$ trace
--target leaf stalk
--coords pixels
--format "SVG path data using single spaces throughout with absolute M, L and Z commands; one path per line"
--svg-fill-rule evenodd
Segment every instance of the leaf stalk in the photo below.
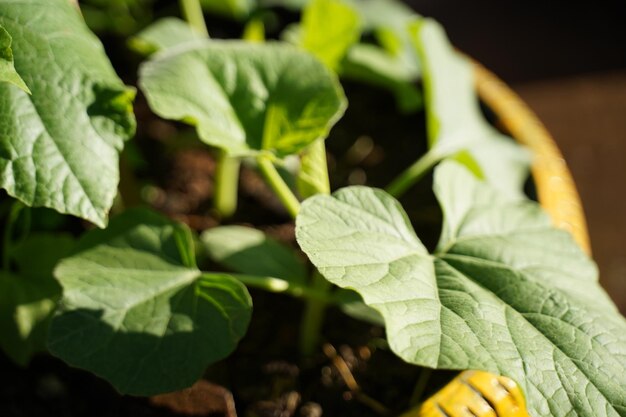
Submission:
M 274 293 L 280 293 L 289 295 L 298 298 L 302 298 L 319 301 L 325 303 L 337 303 L 340 301 L 326 291 L 322 291 L 317 288 L 313 288 L 306 285 L 297 284 L 280 278 L 258 276 L 242 274 L 229 274 L 247 286 L 263 290 Z
M 386 188 L 387 192 L 396 198 L 400 197 L 412 186 L 422 178 L 442 159 L 438 154 L 432 151 L 426 153 L 394 179 Z
M 202 35 L 206 37 L 210 37 L 208 31 L 204 17 L 202 8 L 199 0 L 180 0 L 180 4 L 182 13 L 185 19 L 190 25 L 195 30 Z
M 217 161 L 215 180 L 214 207 L 222 218 L 227 218 L 232 216 L 235 212 L 237 208 L 238 187 L 240 168 L 241 163 L 239 159 L 230 157 L 224 151 L 220 151 Z
M 300 202 L 278 172 L 269 156 L 265 155 L 262 155 L 257 158 L 257 162 L 259 169 L 267 182 L 270 186 L 289 213 L 291 217 L 295 219 L 300 209 Z

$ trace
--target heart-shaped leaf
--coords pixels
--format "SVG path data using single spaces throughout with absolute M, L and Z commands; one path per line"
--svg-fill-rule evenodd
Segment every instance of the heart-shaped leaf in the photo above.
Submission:
M 125 87 L 113 70 L 98 39 L 89 32 L 76 8 L 66 0 L 26 0 L 18 2 L 0 2 L 0 24 L 12 38 L 11 49 L 16 70 L 32 94 L 11 83 L 0 83 L 0 167 L 0 187 L 29 206 L 45 206 L 63 213 L 80 216 L 102 227 L 106 224 L 107 215 L 116 194 L 119 177 L 118 156 L 126 139 L 133 135 L 135 123 L 131 107 L 135 91 Z M 6 35 L 0 34 L 6 44 Z
M 445 162 L 435 171 L 435 191 L 445 215 L 443 232 L 437 252 L 431 256 L 417 237 L 399 203 L 383 191 L 360 187 L 343 188 L 332 196 L 316 196 L 306 201 L 297 220 L 297 238 L 304 251 L 328 280 L 342 287 L 356 289 L 367 303 L 383 315 L 390 345 L 394 352 L 410 363 L 436 368 L 485 370 L 510 377 L 524 389 L 531 416 L 626 416 L 626 322 L 597 283 L 597 269 L 566 232 L 553 228 L 548 217 L 536 203 L 507 197 L 480 181 L 456 162 Z
M 55 272 L 63 288 L 61 307 L 52 321 L 48 345 L 51 352 L 71 365 L 86 369 L 108 380 L 123 394 L 149 395 L 177 390 L 190 386 L 200 378 L 206 366 L 227 356 L 245 333 L 251 316 L 251 300 L 244 285 L 226 274 L 201 272 L 196 268 L 191 235 L 189 229 L 145 210 L 133 210 L 113 219 L 108 229 L 89 232 L 79 243 L 77 252 L 60 263 Z
M 142 66 L 140 73 L 140 84 L 153 111 L 164 118 L 184 121 L 196 126 L 200 138 L 208 144 L 222 149 L 232 156 L 251 156 L 263 151 L 271 152 L 280 157 L 299 152 L 315 140 L 326 137 L 330 129 L 341 116 L 346 106 L 344 94 L 335 76 L 313 57 L 286 44 L 277 43 L 255 44 L 239 41 L 212 41 L 208 40 L 168 50 Z

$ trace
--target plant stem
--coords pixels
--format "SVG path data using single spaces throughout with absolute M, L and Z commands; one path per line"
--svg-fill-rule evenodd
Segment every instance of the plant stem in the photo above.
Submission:
M 429 368 L 422 368 L 410 399 L 410 406 L 414 406 L 418 404 L 423 396 L 427 387 L 428 382 L 433 371 Z
M 326 309 L 328 302 L 323 299 L 313 299 L 311 298 L 307 300 L 301 322 L 300 335 L 300 350 L 303 356 L 311 356 L 319 344 L 320 337 Z M 328 281 L 316 270 L 312 277 L 311 288 L 322 293 L 328 294 L 332 284 Z
M 281 279 L 272 277 L 264 277 L 241 274 L 229 274 L 247 286 L 264 290 L 270 292 L 287 294 L 299 298 L 303 298 L 311 300 L 315 300 L 326 303 L 334 303 L 338 301 L 327 292 L 304 285 L 298 284 Z
M 397 177 L 386 187 L 386 191 L 393 196 L 397 198 L 401 196 L 413 185 L 418 181 L 441 160 L 440 156 L 430 150 Z
M 215 178 L 215 183 L 214 206 L 222 218 L 227 218 L 232 216 L 235 212 L 237 208 L 238 187 L 240 167 L 241 163 L 239 159 L 230 157 L 224 151 L 220 151 L 217 163 Z
M 184 18 L 190 25 L 195 30 L 199 33 L 206 37 L 210 37 L 209 36 L 201 5 L 199 0 L 180 0 L 180 4 Z
M 11 255 L 13 234 L 15 225 L 23 208 L 25 208 L 24 204 L 16 200 L 12 205 L 7 219 L 3 238 L 2 257 L 2 269 L 5 271 L 9 271 L 10 267 L 10 261 Z
M 285 182 L 276 169 L 269 157 L 262 155 L 257 158 L 258 167 L 268 183 L 287 210 L 291 216 L 291 217 L 295 219 L 300 209 L 300 203 L 289 187 Z

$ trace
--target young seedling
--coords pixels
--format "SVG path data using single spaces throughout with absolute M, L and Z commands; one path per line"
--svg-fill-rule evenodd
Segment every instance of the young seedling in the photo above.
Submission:
M 194 125 L 201 141 L 220 151 L 215 204 L 224 215 L 236 209 L 238 163 L 246 159 L 258 169 L 296 224 L 296 238 L 312 266 L 301 252 L 249 226 L 221 226 L 205 231 L 196 240 L 189 228 L 146 209 L 133 209 L 113 217 L 107 228 L 89 230 L 77 241 L 64 234 L 32 232 L 30 206 L 45 206 L 105 227 L 118 183 L 118 154 L 135 128 L 130 104 L 135 93 L 116 77 L 97 39 L 88 31 L 74 5 L 64 0 L 0 2 L 0 108 L 0 186 L 11 196 L 0 201 L 0 218 L 5 220 L 0 278 L 0 347 L 18 363 L 27 364 L 33 354 L 44 349 L 46 335 L 50 353 L 104 378 L 123 394 L 150 395 L 186 388 L 200 378 L 207 366 L 228 356 L 246 333 L 253 310 L 247 287 L 293 296 L 305 301 L 300 343 L 303 354 L 316 351 L 326 307 L 333 304 L 352 316 L 384 325 L 391 350 L 406 362 L 424 367 L 413 396 L 421 398 L 432 369 L 479 369 L 508 376 L 522 388 L 532 416 L 626 416 L 626 322 L 597 283 L 597 269 L 566 232 L 555 229 L 540 207 L 521 193 L 528 166 L 527 153 L 491 127 L 480 112 L 471 63 L 452 48 L 438 24 L 415 15 L 391 0 L 313 0 L 305 5 L 303 21 L 282 34 L 290 43 L 267 41 L 258 8 L 251 1 L 203 1 L 206 8 L 246 22 L 247 41 L 210 40 L 199 1 L 180 0 L 186 22 L 168 17 L 135 36 L 130 45 L 150 58 L 140 68 L 140 85 L 152 110 L 161 117 Z M 401 195 L 434 166 L 434 191 L 444 216 L 439 244 L 432 253 L 426 249 L 399 202 L 385 191 L 364 187 L 347 187 L 331 194 L 324 141 L 347 105 L 338 75 L 389 88 L 406 110 L 425 106 L 429 151 L 387 188 L 393 195 Z M 301 9 L 305 1 L 265 0 L 264 5 L 280 3 Z M 210 261 L 206 271 L 197 266 L 196 253 L 202 250 Z M 300 161 L 298 169 L 283 170 L 287 159 Z M 424 100 L 414 83 L 422 73 Z M 374 43 L 359 42 L 362 33 L 372 34 Z
M 523 388 L 531 415 L 596 415 L 598 409 L 609 415 L 623 415 L 626 405 L 623 355 L 626 344 L 626 322 L 598 284 L 596 266 L 586 256 L 567 232 L 555 229 L 547 216 L 536 203 L 509 197 L 477 179 L 466 168 L 449 160 L 435 170 L 434 189 L 445 216 L 441 237 L 436 251 L 430 255 L 417 236 L 399 203 L 384 191 L 363 187 L 345 187 L 331 196 L 315 196 L 305 202 L 298 217 L 296 234 L 299 244 L 313 263 L 329 281 L 341 287 L 356 289 L 367 303 L 383 315 L 391 349 L 407 362 L 431 368 L 454 369 L 481 369 L 510 377 Z

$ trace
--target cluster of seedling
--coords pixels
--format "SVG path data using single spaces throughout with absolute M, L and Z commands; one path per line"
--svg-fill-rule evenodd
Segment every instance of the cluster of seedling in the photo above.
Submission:
M 440 25 L 388 0 L 320 0 L 284 2 L 283 6 L 302 8 L 302 20 L 284 30 L 280 40 L 265 40 L 262 6 L 246 1 L 203 1 L 206 9 L 246 20 L 243 40 L 210 40 L 198 0 L 180 0 L 185 21 L 172 17 L 157 21 L 132 38 L 129 46 L 146 57 L 139 74 L 139 87 L 155 115 L 194 126 L 199 139 L 215 152 L 217 163 L 214 209 L 225 219 L 237 210 L 238 176 L 242 162 L 257 169 L 296 223 L 297 242 L 315 268 L 308 268 L 297 251 L 248 226 L 220 226 L 195 237 L 188 228 L 148 209 L 128 209 L 108 220 L 119 187 L 119 153 L 136 130 L 132 107 L 135 91 L 119 81 L 97 38 L 88 29 L 74 4 L 66 0 L 0 2 L 0 187 L 6 192 L 1 201 L 4 235 L 0 281 L 0 347 L 18 363 L 25 364 L 41 349 L 107 380 L 122 393 L 149 395 L 186 388 L 199 379 L 207 366 L 229 355 L 246 332 L 254 308 L 247 286 L 301 298 L 305 304 L 300 343 L 303 356 L 316 350 L 325 308 L 337 304 L 348 313 L 384 325 L 390 349 L 407 362 L 430 368 L 487 370 L 510 377 L 522 387 L 532 416 L 626 416 L 626 323 L 597 282 L 597 269 L 566 232 L 555 229 L 539 206 L 522 193 L 530 158 L 528 153 L 485 121 L 474 90 L 472 63 L 451 47 Z M 393 93 L 401 112 L 426 111 L 428 151 L 383 190 L 359 186 L 330 191 L 324 141 L 348 105 L 340 83 L 342 79 L 356 80 Z M 409 218 L 396 199 L 434 168 L 433 188 L 444 215 L 440 241 L 433 254 L 427 250 L 413 230 Z M 40 222 L 37 206 L 85 219 L 98 227 L 76 238 L 71 233 L 30 233 L 32 223 Z M 200 270 L 195 260 L 200 250 L 219 266 L 219 272 Z

